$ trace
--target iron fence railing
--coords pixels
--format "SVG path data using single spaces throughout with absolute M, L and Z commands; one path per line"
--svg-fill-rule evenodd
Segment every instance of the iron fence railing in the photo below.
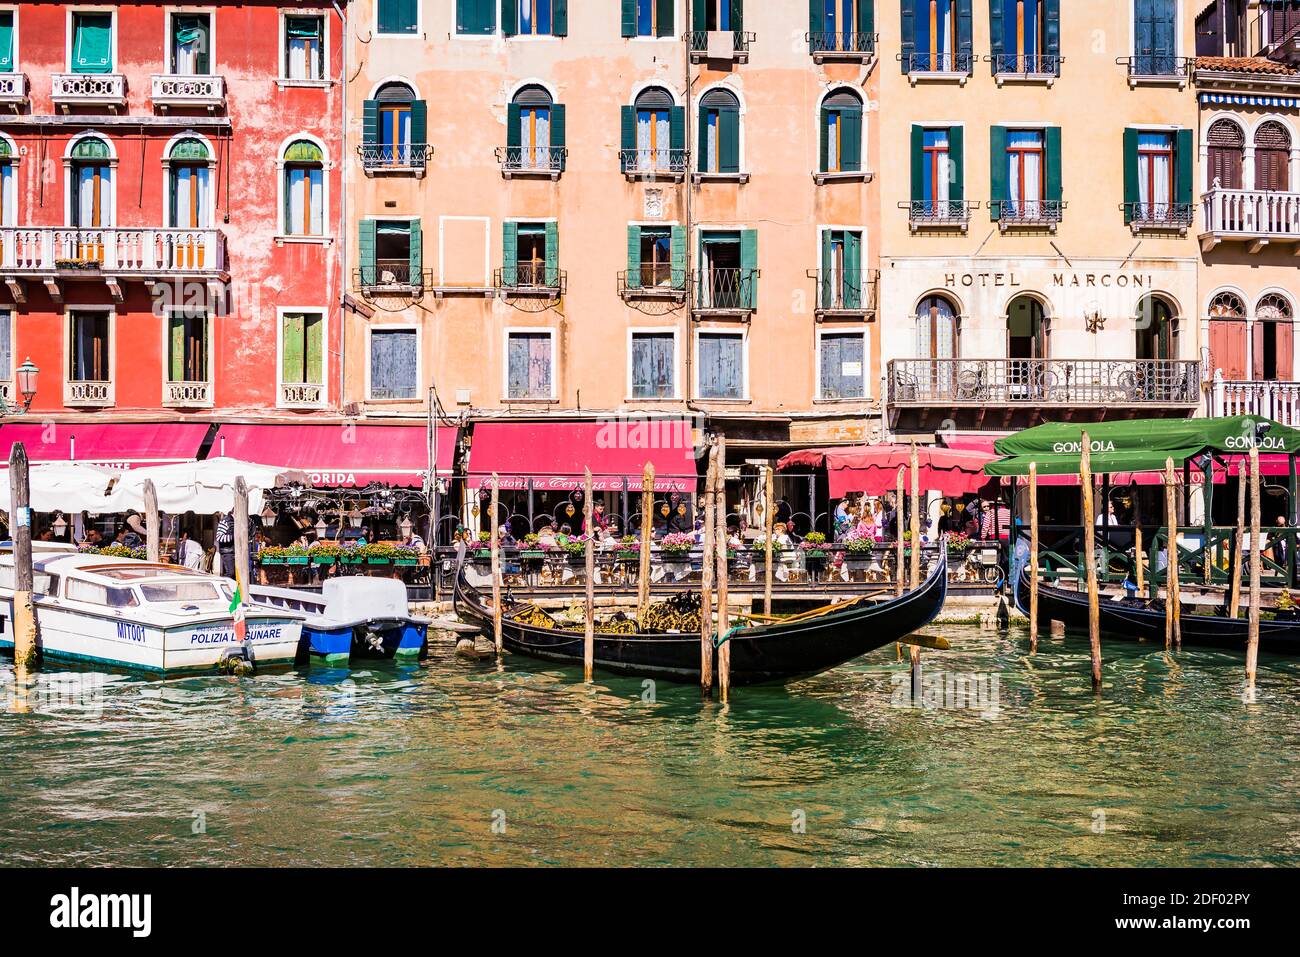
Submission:
M 1005 228 L 1012 227 L 1055 226 L 1061 222 L 1066 203 L 1058 200 L 997 200 L 989 202 L 990 208 L 997 214 L 999 223 Z
M 905 72 L 909 74 L 971 74 L 975 57 L 972 52 L 955 52 L 953 53 L 901 53 L 896 56 L 906 67 Z
M 888 366 L 889 403 L 902 406 L 949 405 L 1177 406 L 1188 407 L 1200 404 L 1201 362 L 1191 360 L 1051 359 L 893 359 Z
M 900 203 L 899 207 L 908 211 L 910 224 L 914 227 L 929 226 L 965 227 L 969 222 L 971 211 L 980 204 L 976 201 L 954 200 L 914 200 Z
M 1023 55 L 1011 53 L 1000 53 L 986 56 L 985 61 L 992 63 L 992 71 L 995 76 L 1006 77 L 1028 77 L 1059 76 L 1064 58 L 1058 55 L 1040 54 Z
M 1189 76 L 1194 62 L 1193 58 L 1164 54 L 1143 53 L 1134 56 L 1117 58 L 1116 63 L 1125 66 L 1130 79 L 1184 80 Z
M 730 53 L 734 56 L 747 56 L 751 45 L 756 37 L 755 33 L 744 31 L 719 31 L 694 30 L 686 32 L 685 37 L 690 53 L 697 56 L 710 53 L 710 37 L 715 38 L 723 34 L 729 34 L 731 38 Z M 713 49 L 717 49 L 716 44 Z
M 1120 204 L 1127 221 L 1134 228 L 1149 229 L 1184 230 L 1191 226 L 1194 219 L 1194 207 L 1193 203 L 1169 202 L 1135 202 Z
M 366 290 L 372 290 L 388 288 L 413 289 L 422 289 L 432 284 L 432 271 L 413 267 L 408 260 L 378 260 L 373 263 L 360 266 L 354 270 L 354 280 L 357 287 Z
M 496 158 L 503 172 L 514 172 L 558 174 L 565 169 L 568 151 L 566 147 L 540 146 L 506 146 L 496 148 Z
M 692 277 L 694 306 L 697 310 L 746 311 L 754 309 L 756 304 L 757 281 L 760 274 L 759 270 L 746 268 L 721 268 L 716 267 L 695 271 Z
M 845 55 L 873 55 L 876 50 L 879 35 L 875 33 L 844 31 L 819 31 L 806 33 L 805 38 L 809 44 L 810 52 L 814 54 Z
M 687 274 L 685 270 L 672 268 L 670 264 L 642 264 L 639 269 L 620 271 L 618 275 L 618 293 L 623 296 L 634 296 L 639 294 L 652 295 L 660 294 L 681 296 L 685 293 L 687 282 Z
M 826 312 L 859 312 L 870 313 L 876 310 L 879 272 L 875 270 L 819 270 L 809 270 L 808 275 L 816 281 L 816 310 Z
M 641 149 L 619 150 L 621 172 L 625 174 L 646 176 L 661 175 L 683 175 L 689 167 L 690 151 L 683 149 L 660 148 L 654 149 Z
M 425 143 L 398 144 L 364 143 L 356 147 L 364 169 L 368 170 L 391 169 L 419 169 L 425 167 L 429 158 L 433 153 L 433 147 Z
M 567 286 L 567 272 L 543 263 L 520 263 L 514 266 L 507 266 L 494 271 L 494 287 L 504 292 L 515 294 L 540 293 L 549 294 L 562 294 Z

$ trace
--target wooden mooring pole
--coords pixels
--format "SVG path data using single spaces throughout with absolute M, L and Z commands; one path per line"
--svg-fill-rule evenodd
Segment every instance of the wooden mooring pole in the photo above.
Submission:
M 718 646 L 718 680 L 720 701 L 728 703 L 730 683 L 730 642 L 725 640 L 729 627 L 727 539 L 727 512 L 725 488 L 726 470 L 726 436 L 718 435 L 714 449 L 717 459 L 715 471 L 715 517 L 716 527 L 714 547 L 716 559 L 718 618 L 717 633 L 722 644 Z
M 1039 541 L 1037 479 L 1037 462 L 1030 462 L 1028 486 L 1029 494 L 1030 546 L 1030 575 L 1029 624 L 1031 643 L 1031 654 L 1037 651 L 1039 627 L 1039 582 Z
M 145 510 L 146 544 L 146 556 L 149 562 L 159 562 L 161 558 L 160 531 L 160 519 L 156 487 L 151 479 L 146 479 L 143 483 L 142 490 Z
M 1252 691 L 1255 686 L 1258 654 L 1261 594 L 1261 552 L 1259 543 L 1261 523 L 1260 508 L 1260 492 L 1259 456 L 1257 447 L 1252 446 L 1249 453 L 1251 511 L 1250 530 L 1251 553 L 1250 576 L 1250 597 L 1246 659 L 1247 688 Z
M 765 473 L 764 502 L 765 551 L 764 593 L 764 615 L 772 616 L 773 558 L 773 540 L 775 511 L 774 496 L 774 478 L 772 466 L 767 466 Z
M 493 628 L 495 649 L 498 656 L 503 655 L 502 602 L 502 581 L 501 574 L 499 530 L 497 524 L 497 518 L 499 507 L 499 475 L 494 472 L 491 477 L 492 482 L 488 523 L 491 565 L 493 609 Z
M 1229 617 L 1235 619 L 1239 616 L 1241 593 L 1241 578 L 1243 567 L 1243 548 L 1245 533 L 1246 509 L 1247 502 L 1246 495 L 1248 480 L 1245 467 L 1238 466 L 1238 491 L 1236 533 L 1231 551 L 1230 566 L 1233 577 L 1230 586 Z
M 911 551 L 909 576 L 911 589 L 916 589 L 920 585 L 921 551 L 919 473 L 919 460 L 916 442 L 912 441 L 910 459 L 911 480 L 910 485 L 910 517 Z M 909 644 L 912 692 L 914 702 L 920 701 L 922 690 L 921 648 L 917 645 Z
M 234 485 L 234 499 L 232 512 L 234 525 L 234 548 L 235 578 L 240 588 L 240 593 L 243 601 L 248 602 L 251 583 L 250 566 L 249 509 L 249 490 L 245 478 L 241 475 L 236 477 Z
M 713 616 L 715 513 L 716 456 L 711 446 L 708 460 L 703 498 L 704 514 L 700 621 L 701 689 L 703 696 L 708 697 L 712 695 L 714 650 L 713 641 Z
M 592 522 L 593 478 L 589 467 L 585 469 L 584 496 L 585 570 L 586 574 L 584 622 L 584 681 L 592 682 L 594 665 L 594 623 L 595 537 Z
M 1145 556 L 1143 548 L 1142 527 L 1138 523 L 1135 527 L 1135 560 L 1136 594 L 1140 596 L 1144 593 L 1144 584 Z
M 904 531 L 903 527 L 904 519 L 904 467 L 900 467 L 897 474 L 895 507 L 896 511 L 896 594 L 900 597 L 904 592 L 906 587 L 905 564 Z
M 1166 543 L 1166 649 L 1181 646 L 1180 621 L 1180 561 L 1178 545 L 1178 521 L 1176 499 L 1176 478 L 1172 457 L 1167 457 L 1164 478 L 1165 489 L 1167 534 Z
M 12 542 L 14 569 L 13 628 L 14 633 L 15 665 L 22 670 L 35 663 L 37 627 L 35 607 L 32 600 L 33 584 L 31 511 L 30 504 L 30 482 L 28 457 L 23 442 L 15 442 L 11 448 L 9 463 L 11 491 L 10 534 Z
M 1081 450 L 1080 473 L 1082 488 L 1082 519 L 1084 536 L 1085 570 L 1088 603 L 1090 652 L 1093 690 L 1099 692 L 1102 686 L 1102 668 L 1099 621 L 1099 593 L 1097 575 L 1095 544 L 1094 485 L 1091 463 L 1090 437 L 1085 430 L 1081 436 Z
M 643 471 L 641 514 L 641 535 L 638 572 L 638 589 L 637 618 L 640 623 L 644 621 L 650 602 L 651 550 L 653 538 L 653 504 L 655 473 L 654 465 L 647 461 Z

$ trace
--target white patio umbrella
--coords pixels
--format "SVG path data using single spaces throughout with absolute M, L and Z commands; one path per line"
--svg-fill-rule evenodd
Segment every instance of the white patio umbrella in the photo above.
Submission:
M 112 510 L 107 506 L 107 489 L 118 472 L 114 470 L 92 465 L 68 462 L 34 463 L 29 466 L 30 506 L 37 512 L 53 512 L 59 510 L 69 514 L 85 510 L 94 513 L 104 513 Z M 0 470 L 0 509 L 7 514 L 11 512 L 11 481 L 8 467 Z
M 144 511 L 144 481 L 153 480 L 157 495 L 159 512 L 170 514 L 227 512 L 233 510 L 235 481 L 242 475 L 249 488 L 249 512 L 254 515 L 262 511 L 265 490 L 295 481 L 310 485 L 308 475 L 302 471 L 245 462 L 230 458 L 220 457 L 206 460 L 131 469 L 122 473 L 105 499 L 104 512 Z

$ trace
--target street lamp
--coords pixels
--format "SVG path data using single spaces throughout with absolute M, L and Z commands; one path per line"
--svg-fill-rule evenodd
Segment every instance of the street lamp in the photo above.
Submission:
M 22 400 L 21 406 L 13 404 L 0 392 L 0 416 L 15 416 L 22 415 L 27 413 L 37 392 L 39 370 L 28 357 L 15 371 L 14 380 L 18 393 Z

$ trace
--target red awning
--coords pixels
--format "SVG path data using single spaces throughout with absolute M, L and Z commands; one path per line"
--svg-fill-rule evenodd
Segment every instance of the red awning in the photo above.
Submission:
M 826 467 L 828 477 L 830 498 L 841 498 L 853 491 L 877 496 L 896 488 L 898 471 L 909 467 L 912 445 L 882 444 L 867 446 L 806 450 L 788 454 L 778 462 L 778 469 Z M 922 490 L 938 492 L 943 495 L 976 494 L 992 481 L 983 471 L 983 466 L 997 456 L 976 451 L 917 446 L 918 464 L 920 471 L 919 483 Z
M 374 482 L 407 487 L 421 487 L 428 467 L 430 451 L 427 426 L 422 424 L 400 425 L 369 425 L 340 423 L 336 425 L 248 424 L 227 424 L 220 426 L 209 454 L 306 471 L 316 487 L 361 487 Z M 438 473 L 451 474 L 458 429 L 439 426 L 436 438 Z
M 13 443 L 22 441 L 31 462 L 73 461 L 121 469 L 139 465 L 168 464 L 195 460 L 209 429 L 207 423 L 49 423 L 23 422 L 0 425 L 0 452 L 7 463 Z
M 486 422 L 475 425 L 468 465 L 473 485 L 480 486 L 496 472 L 502 489 L 525 489 L 530 479 L 535 489 L 572 490 L 583 487 L 585 468 L 592 470 L 594 490 L 640 489 L 643 467 L 648 461 L 655 466 L 655 491 L 693 493 L 697 486 L 697 465 L 693 429 L 689 419 L 631 419 L 607 422 Z

